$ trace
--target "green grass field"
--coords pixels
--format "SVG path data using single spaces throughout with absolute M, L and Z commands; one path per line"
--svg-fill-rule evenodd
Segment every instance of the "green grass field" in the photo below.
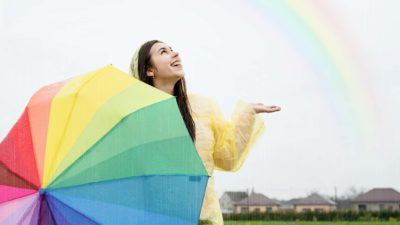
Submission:
M 266 221 L 225 221 L 224 225 L 400 225 L 400 221 L 394 222 L 379 222 L 381 221 L 373 222 L 285 222 L 277 221 L 279 222 L 270 221 L 264 222 Z

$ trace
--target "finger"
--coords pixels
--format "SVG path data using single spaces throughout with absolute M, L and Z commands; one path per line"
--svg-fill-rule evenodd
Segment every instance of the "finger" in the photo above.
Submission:
M 281 110 L 281 108 L 279 107 L 270 107 L 268 111 L 271 112 L 276 112 Z

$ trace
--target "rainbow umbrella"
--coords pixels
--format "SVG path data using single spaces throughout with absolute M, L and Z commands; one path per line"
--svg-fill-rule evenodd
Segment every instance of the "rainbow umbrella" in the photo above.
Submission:
M 0 145 L 0 224 L 21 224 L 25 225 L 42 224 L 125 224 L 197 224 L 208 178 L 207 173 L 195 148 L 181 116 L 175 97 L 169 95 L 131 77 L 111 65 L 92 72 L 44 87 L 34 94 L 22 115 Z

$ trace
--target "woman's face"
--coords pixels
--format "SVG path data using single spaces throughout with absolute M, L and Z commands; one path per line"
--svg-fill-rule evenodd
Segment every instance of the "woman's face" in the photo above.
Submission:
M 155 79 L 175 80 L 176 81 L 184 77 L 184 73 L 180 58 L 178 52 L 174 52 L 171 47 L 164 43 L 160 42 L 161 43 L 155 43 L 152 47 L 150 51 L 152 67 L 146 72 L 150 76 L 155 76 Z

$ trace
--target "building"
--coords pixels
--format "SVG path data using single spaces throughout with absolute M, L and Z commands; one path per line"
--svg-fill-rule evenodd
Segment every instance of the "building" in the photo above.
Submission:
M 219 201 L 220 201 L 220 204 L 222 213 L 234 213 L 235 208 L 234 204 L 237 203 L 243 199 L 247 198 L 248 196 L 247 192 L 224 192 Z
M 339 210 L 351 210 L 352 208 L 352 204 L 351 199 L 347 198 L 345 199 L 338 199 L 334 202 L 336 202 L 336 209 Z
M 336 210 L 336 204 L 335 202 L 316 193 L 314 193 L 304 198 L 297 199 L 292 201 L 293 207 L 293 208 L 296 212 L 315 211 L 322 211 L 327 212 L 331 211 Z
M 299 200 L 300 199 L 296 198 L 294 199 L 286 200 L 282 200 L 281 199 L 280 204 L 281 202 L 279 210 L 284 211 L 292 211 L 294 210 L 294 206 L 295 202 Z
M 238 202 L 234 204 L 235 208 L 234 212 L 237 213 L 259 212 L 265 212 L 269 211 L 270 212 L 279 210 L 280 202 L 274 199 L 271 199 L 262 194 L 258 193 L 252 192 L 249 197 L 247 197 Z
M 367 192 L 358 196 L 352 200 L 352 208 L 357 211 L 364 211 L 362 210 L 371 211 L 375 211 L 390 210 L 388 211 L 400 210 L 400 193 L 392 188 L 375 188 Z

